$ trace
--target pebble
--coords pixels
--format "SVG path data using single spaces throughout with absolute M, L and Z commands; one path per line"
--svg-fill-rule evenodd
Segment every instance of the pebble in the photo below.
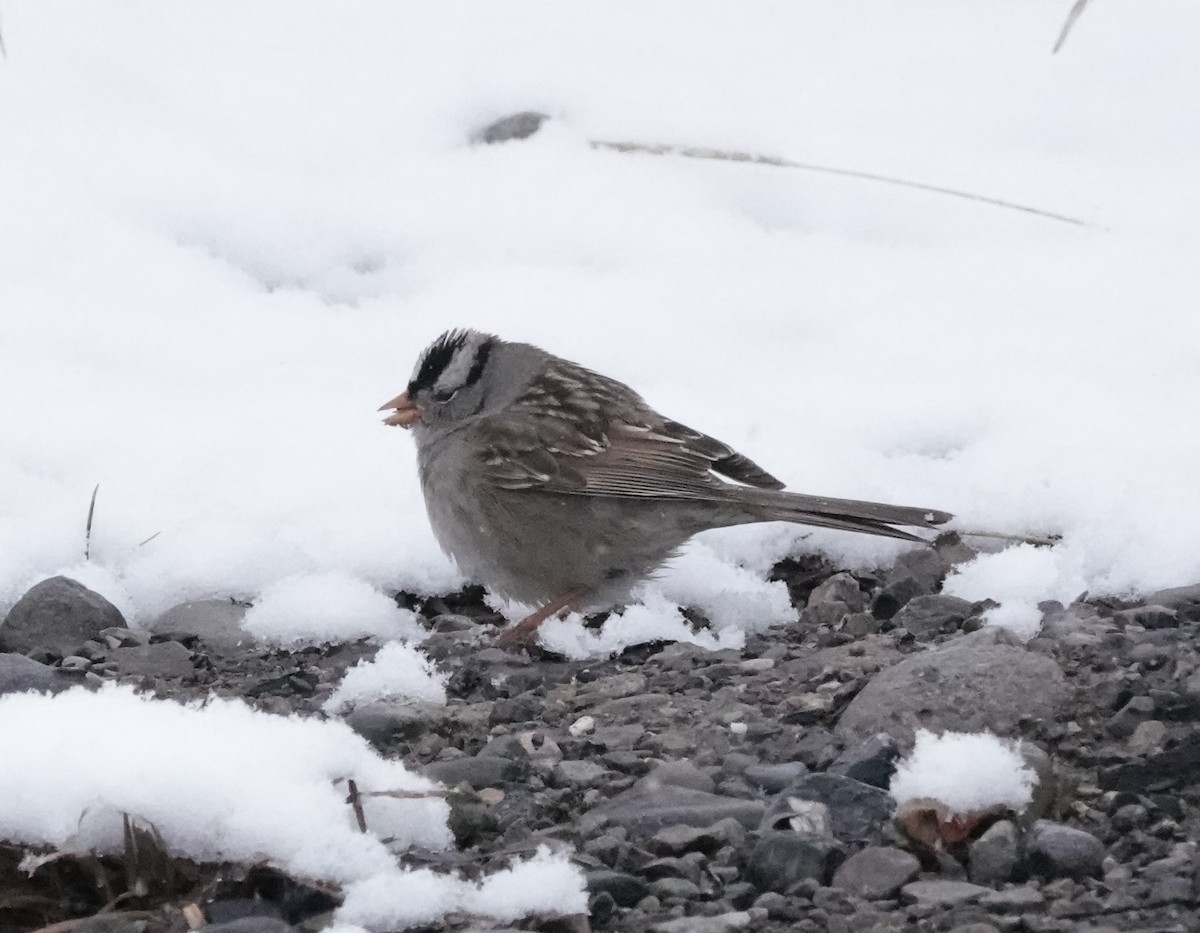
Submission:
M 999 820 L 987 829 L 981 836 L 970 843 L 968 850 L 968 878 L 975 884 L 990 886 L 1009 881 L 1013 876 L 1020 862 L 1020 840 L 1017 826 L 1009 820 Z
M 975 901 L 990 893 L 990 889 L 982 886 L 960 881 L 938 879 L 909 882 L 900 889 L 902 899 L 907 903 L 924 904 L 944 908 L 957 906 Z
M 683 917 L 654 924 L 649 928 L 652 933 L 730 933 L 749 928 L 755 923 L 756 919 L 760 921 L 765 918 L 756 916 L 752 911 L 736 911 L 709 917 Z
M 596 721 L 594 717 L 589 715 L 584 715 L 575 720 L 568 728 L 569 734 L 575 737 L 589 735 L 595 732 L 596 726 Z
M 1051 878 L 1081 878 L 1100 875 L 1105 854 L 1104 844 L 1090 833 L 1073 827 L 1047 820 L 1037 820 L 1027 833 L 1025 857 L 1030 873 Z
M 166 641 L 157 643 L 113 649 L 107 653 L 107 659 L 115 668 L 118 675 L 167 679 L 182 678 L 194 673 L 192 654 L 184 645 L 176 641 Z
M 776 793 L 783 790 L 798 780 L 808 772 L 808 768 L 802 762 L 793 761 L 775 764 L 761 764 L 757 763 L 746 766 L 742 771 L 742 775 L 748 782 L 761 788 L 770 793 Z
M 777 795 L 773 800 L 764 820 L 764 829 L 786 829 L 795 815 L 803 809 L 798 803 L 806 801 L 823 804 L 828 810 L 830 830 L 835 838 L 847 843 L 861 842 L 878 843 L 882 837 L 883 827 L 890 819 L 895 807 L 894 802 L 886 791 L 837 774 L 817 773 L 804 776 Z
M 848 858 L 834 873 L 832 884 L 852 895 L 869 900 L 876 900 L 893 897 L 901 887 L 914 879 L 920 870 L 920 863 L 910 852 L 890 847 L 868 846 Z
M 758 828 L 767 807 L 760 801 L 728 797 L 673 785 L 650 785 L 642 784 L 615 796 L 597 806 L 587 815 L 594 819 L 600 817 L 608 824 L 626 827 L 631 834 L 648 836 L 665 827 L 677 824 L 706 827 L 726 818 L 732 818 L 748 828 Z
M 843 851 L 841 844 L 830 838 L 806 836 L 792 832 L 767 830 L 762 832 L 747 861 L 746 869 L 748 878 L 759 890 L 786 893 L 798 882 L 809 879 L 822 883 L 829 879 L 834 866 L 840 861 Z

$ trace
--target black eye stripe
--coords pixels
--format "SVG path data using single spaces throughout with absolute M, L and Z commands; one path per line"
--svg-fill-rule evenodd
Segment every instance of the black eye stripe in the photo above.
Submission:
M 438 337 L 422 355 L 416 374 L 407 386 L 410 395 L 421 390 L 431 388 L 462 346 L 467 338 L 467 331 L 451 330 Z
M 490 354 L 493 343 L 491 340 L 486 340 L 478 346 L 475 358 L 469 371 L 463 387 L 468 387 L 474 385 L 480 378 Z

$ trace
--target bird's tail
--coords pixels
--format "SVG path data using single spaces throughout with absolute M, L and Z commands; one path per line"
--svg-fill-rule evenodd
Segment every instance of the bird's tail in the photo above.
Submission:
M 745 504 L 751 507 L 760 521 L 785 521 L 820 527 L 825 527 L 928 543 L 928 539 L 893 526 L 933 529 L 953 518 L 952 514 L 939 510 L 900 506 L 866 501 L 820 497 L 788 492 L 743 487 L 738 489 L 738 498 Z

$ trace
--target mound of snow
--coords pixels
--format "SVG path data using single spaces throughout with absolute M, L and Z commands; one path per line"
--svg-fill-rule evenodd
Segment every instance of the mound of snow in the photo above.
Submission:
M 348 670 L 336 689 L 322 707 L 327 713 L 339 713 L 367 702 L 395 698 L 440 705 L 446 701 L 446 675 L 437 672 L 428 658 L 416 649 L 402 642 L 392 642 L 383 646 L 371 660 L 363 660 Z
M 398 606 L 395 601 L 368 584 L 341 573 L 321 573 L 292 576 L 265 587 L 255 604 L 247 611 L 242 624 L 247 631 L 264 642 L 289 646 L 347 641 L 368 637 L 386 640 L 422 637 L 415 614 Z
M 1019 812 L 1031 801 L 1035 775 L 1026 765 L 1012 742 L 1005 741 L 989 733 L 946 733 L 937 735 L 927 730 L 918 730 L 913 750 L 898 766 L 889 788 L 892 797 L 901 804 L 914 799 L 930 798 L 944 804 L 951 812 L 966 813 L 996 805 L 1008 806 Z

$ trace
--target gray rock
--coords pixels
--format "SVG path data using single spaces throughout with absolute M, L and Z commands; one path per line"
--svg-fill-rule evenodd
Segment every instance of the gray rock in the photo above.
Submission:
M 869 846 L 850 856 L 838 869 L 833 876 L 833 885 L 855 896 L 870 900 L 876 900 L 893 897 L 901 887 L 914 879 L 920 870 L 920 862 L 911 853 L 892 847 Z
M 747 872 L 748 880 L 760 890 L 786 893 L 797 884 L 808 879 L 824 884 L 842 858 L 844 850 L 840 843 L 828 838 L 806 836 L 786 831 L 764 831 L 748 857 Z
M 982 886 L 960 881 L 948 880 L 932 880 L 928 881 L 915 881 L 901 887 L 901 898 L 908 903 L 925 904 L 946 909 L 975 901 L 990 893 L 990 889 Z
M 55 668 L 37 662 L 21 654 L 2 653 L 0 657 L 0 695 L 30 691 L 46 693 L 58 693 L 74 685 L 82 682 L 78 676 L 69 676 Z
M 1003 642 L 1005 634 L 984 630 L 958 637 L 944 646 L 926 650 L 878 673 L 848 705 L 835 730 L 849 741 L 862 741 L 883 730 L 904 747 L 911 747 L 915 728 L 968 732 L 990 731 L 1007 736 L 1017 731 L 1017 723 L 1024 718 L 1052 721 L 1069 697 L 1061 669 L 1052 659 Z
M 747 911 L 736 911 L 709 917 L 699 916 L 678 918 L 653 924 L 650 928 L 651 933 L 730 933 L 749 928 L 754 921 L 754 915 Z
M 744 768 L 743 775 L 750 784 L 755 785 L 771 793 L 775 793 L 781 791 L 806 774 L 809 770 L 802 762 L 795 761 L 775 764 L 754 764 Z
M 1174 627 L 1179 624 L 1179 612 L 1175 609 L 1160 605 L 1147 605 L 1119 611 L 1113 614 L 1113 619 L 1124 625 L 1131 623 L 1149 629 L 1156 629 Z
M 602 782 L 611 772 L 601 765 L 589 760 L 577 760 L 567 759 L 559 762 L 554 766 L 553 775 L 555 787 L 590 787 Z
M 0 630 L 0 648 L 7 651 L 26 654 L 42 648 L 60 657 L 69 654 L 89 640 L 99 640 L 105 628 L 126 628 L 125 621 L 118 609 L 106 599 L 73 579 L 57 576 L 38 583 L 25 593 L 10 610 Z
M 412 742 L 418 739 L 430 729 L 435 711 L 428 706 L 415 704 L 398 700 L 377 700 L 358 706 L 344 716 L 344 721 L 356 732 L 374 744 L 381 745 L 396 739 Z
M 1036 910 L 1042 907 L 1045 902 L 1045 897 L 1036 887 L 1026 886 L 1020 886 L 998 891 L 990 891 L 979 900 L 980 905 L 991 911 L 1005 913 L 1022 913 Z
M 1028 870 L 1033 874 L 1050 878 L 1067 877 L 1077 879 L 1100 876 L 1106 849 L 1099 839 L 1085 831 L 1047 820 L 1037 820 L 1026 835 L 1025 858 Z
M 1133 697 L 1108 720 L 1107 727 L 1110 733 L 1118 739 L 1128 739 L 1140 724 L 1148 720 L 1153 716 L 1155 709 L 1155 703 L 1150 697 L 1142 695 Z
M 689 761 L 674 761 L 662 764 L 655 768 L 640 781 L 643 786 L 659 786 L 668 785 L 687 788 L 711 794 L 715 791 L 715 781 Z
M 248 608 L 229 599 L 209 599 L 185 602 L 170 608 L 147 626 L 149 631 L 156 634 L 171 634 L 195 636 L 211 649 L 224 650 L 253 646 L 255 642 L 252 636 L 241 628 L 241 622 Z
M 1059 783 L 1052 758 L 1042 749 L 1032 742 L 1022 740 L 1018 745 L 1018 751 L 1025 765 L 1034 772 L 1036 778 L 1032 791 L 1032 799 L 1020 816 L 1022 825 L 1027 825 L 1049 813 L 1057 796 Z
M 701 827 L 708 827 L 726 818 L 733 818 L 747 828 L 756 828 L 764 816 L 765 806 L 762 802 L 723 796 L 672 785 L 636 785 L 627 791 L 620 793 L 594 808 L 587 815 L 589 822 L 598 820 L 625 827 L 632 835 L 648 836 L 665 827 L 680 824 Z
M 211 924 L 204 927 L 205 933 L 291 933 L 295 928 L 284 921 L 273 917 L 260 916 L 256 917 L 245 917 L 223 923 Z
M 146 645 L 113 649 L 106 656 L 120 675 L 170 679 L 183 677 L 193 674 L 195 670 L 191 657 L 191 652 L 179 642 L 169 641 Z
M 842 775 L 872 786 L 887 789 L 895 772 L 895 766 L 900 754 L 897 744 L 893 738 L 885 733 L 878 733 L 843 751 L 828 768 L 829 772 Z
M 1126 743 L 1131 752 L 1135 754 L 1148 754 L 1162 749 L 1164 745 L 1168 734 L 1166 724 L 1160 720 L 1152 719 L 1143 722 L 1138 725 Z
M 808 599 L 806 606 L 810 608 L 827 603 L 838 603 L 845 607 L 841 612 L 860 612 L 866 607 L 867 599 L 856 579 L 849 572 L 840 572 L 826 579 L 813 590 Z
M 711 826 L 702 828 L 683 825 L 668 826 L 656 833 L 650 841 L 649 847 L 654 853 L 677 856 L 695 851 L 711 855 L 725 846 L 741 847 L 745 839 L 747 829 L 736 820 L 727 818 Z
M 639 877 L 624 872 L 607 870 L 594 870 L 586 873 L 586 882 L 589 893 L 593 894 L 607 892 L 619 907 L 632 907 L 649 893 L 648 885 Z
M 981 885 L 992 886 L 1011 880 L 1020 861 L 1020 842 L 1018 829 L 1012 821 L 1000 820 L 987 829 L 981 836 L 968 846 L 968 876 L 971 882 Z
M 519 779 L 524 770 L 520 764 L 512 760 L 487 756 L 476 756 L 437 761 L 426 765 L 422 770 L 425 776 L 452 787 L 464 782 L 476 789 L 499 785 L 506 781 Z
M 773 800 L 763 821 L 763 829 L 786 830 L 797 811 L 796 801 L 816 801 L 828 807 L 833 837 L 843 842 L 861 842 L 878 843 L 882 838 L 882 833 L 895 808 L 894 802 L 886 791 L 840 775 L 826 773 L 809 774 L 784 790 Z
M 514 140 L 523 140 L 535 134 L 549 117 L 545 114 L 534 111 L 523 111 L 503 117 L 475 132 L 472 136 L 472 141 L 487 144 L 494 144 Z
M 957 597 L 941 594 L 916 596 L 905 604 L 893 618 L 895 627 L 904 629 L 918 639 L 930 639 L 937 635 L 952 632 L 958 629 L 972 612 L 973 604 Z
M 1145 599 L 1148 605 L 1160 606 L 1177 611 L 1182 620 L 1193 621 L 1200 618 L 1200 584 L 1164 589 L 1148 595 Z
M 661 899 L 666 900 L 671 898 L 691 901 L 697 899 L 700 895 L 700 889 L 695 883 L 687 879 L 679 877 L 663 877 L 651 882 L 649 886 L 650 893 Z

